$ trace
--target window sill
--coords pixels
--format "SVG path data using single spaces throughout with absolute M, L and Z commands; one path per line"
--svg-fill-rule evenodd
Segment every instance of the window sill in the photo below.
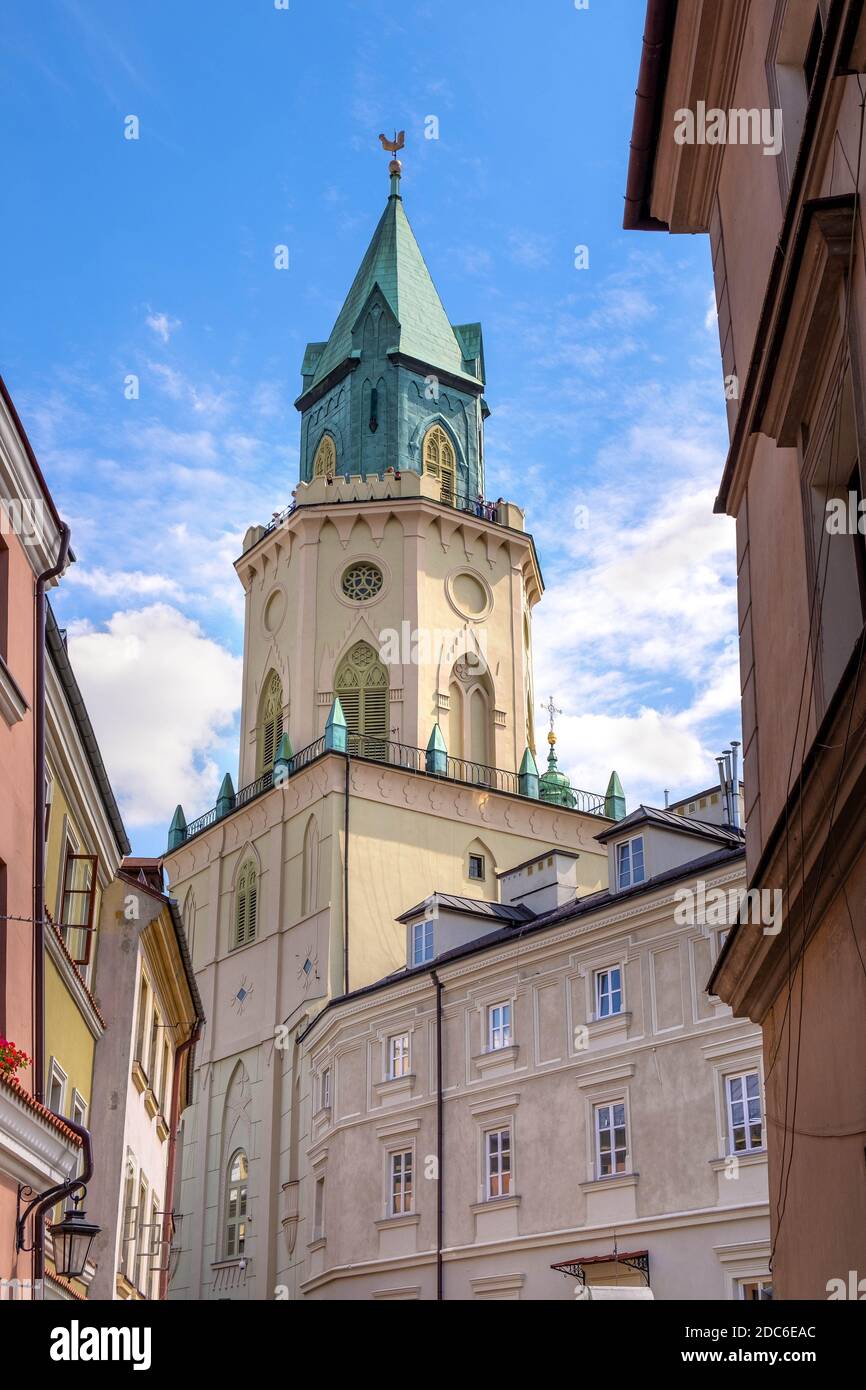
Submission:
M 513 1043 L 507 1046 L 499 1048 L 489 1048 L 480 1054 L 472 1058 L 473 1063 L 480 1072 L 493 1068 L 499 1065 L 507 1064 L 513 1067 L 516 1062 L 519 1052 L 519 1044 Z
M 159 1113 L 159 1105 L 155 1094 L 149 1085 L 144 1092 L 144 1105 L 148 1115 L 152 1118 Z
M 404 1096 L 408 1098 L 414 1087 L 416 1079 L 416 1074 L 411 1072 L 404 1075 L 395 1077 L 388 1077 L 373 1083 L 374 1094 L 381 1100 Z
M 147 1076 L 140 1062 L 137 1059 L 133 1064 L 131 1076 L 134 1086 L 139 1093 L 147 1091 L 149 1084 Z
M 0 656 L 0 713 L 9 728 L 23 719 L 29 707 L 27 701 L 10 671 L 4 659 Z
M 165 1142 L 169 1135 L 169 1126 L 162 1113 L 157 1114 L 156 1127 L 156 1132 L 158 1137 L 161 1142 Z
M 412 1212 L 387 1216 L 374 1222 L 377 1231 L 387 1230 L 416 1225 L 420 1223 L 420 1213 L 416 1212 Z
M 597 1191 L 601 1189 L 607 1189 L 637 1187 L 639 1173 L 635 1172 L 624 1173 L 602 1177 L 597 1177 L 579 1184 L 581 1191 L 585 1193 Z
M 766 1163 L 768 1155 L 766 1148 L 762 1149 L 730 1154 L 710 1160 L 710 1166 L 713 1172 L 723 1172 L 734 1158 L 739 1166 L 752 1166 Z
M 493 1210 L 501 1210 L 519 1207 L 522 1198 L 518 1195 L 509 1195 L 504 1197 L 497 1197 L 485 1199 L 470 1206 L 470 1211 L 475 1214 Z
M 326 1237 L 323 1235 L 315 1237 L 311 1242 L 307 1243 L 307 1250 L 311 1253 L 324 1249 L 326 1245 Z

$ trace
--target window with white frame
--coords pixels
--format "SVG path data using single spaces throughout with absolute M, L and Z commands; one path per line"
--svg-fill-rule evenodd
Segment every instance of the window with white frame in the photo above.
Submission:
M 87 1110 L 87 1105 L 85 1100 L 77 1090 L 73 1088 L 70 1117 L 74 1122 L 82 1126 L 85 1125 Z
M 760 1077 L 757 1069 L 725 1077 L 728 1121 L 728 1152 L 733 1155 L 757 1151 L 763 1149 L 763 1128 Z
M 642 835 L 620 843 L 616 847 L 617 886 L 620 890 L 645 882 L 644 840 Z
M 413 924 L 412 938 L 411 965 L 418 965 L 433 959 L 433 939 L 434 925 L 431 920 Z
M 767 1278 L 742 1279 L 737 1282 L 737 1295 L 740 1299 L 748 1301 L 772 1301 L 773 1293 L 772 1279 Z
M 237 1150 L 230 1159 L 227 1172 L 224 1244 L 226 1259 L 240 1258 L 244 1255 L 246 1234 L 247 1208 L 248 1159 L 245 1150 Z
M 485 1192 L 487 1201 L 508 1196 L 511 1190 L 512 1139 L 510 1126 L 489 1131 L 485 1135 Z
M 488 1036 L 487 1043 L 489 1051 L 494 1051 L 509 1047 L 512 1041 L 511 1026 L 511 1002 L 503 1002 L 488 1007 Z
M 594 1109 L 596 1156 L 596 1178 L 603 1178 L 626 1172 L 628 1167 L 628 1154 L 626 1109 L 624 1100 L 596 1105 Z
M 326 1066 L 321 1075 L 320 1100 L 321 1109 L 329 1109 L 331 1105 L 331 1068 Z
M 621 966 L 612 966 L 595 972 L 595 1014 L 598 1019 L 609 1017 L 622 1012 L 622 977 Z
M 392 1216 L 410 1214 L 413 1209 L 413 1153 L 411 1149 L 391 1152 L 388 1159 L 389 1173 L 389 1190 L 388 1213 Z
M 410 1069 L 410 1056 L 409 1035 L 407 1031 L 390 1037 L 388 1041 L 388 1079 L 395 1079 L 409 1075 Z
M 475 853 L 470 853 L 468 857 L 468 876 L 470 880 L 481 881 L 485 880 L 485 859 L 484 855 Z
M 67 1075 L 53 1056 L 50 1061 L 47 1094 L 48 1107 L 55 1115 L 65 1115 Z

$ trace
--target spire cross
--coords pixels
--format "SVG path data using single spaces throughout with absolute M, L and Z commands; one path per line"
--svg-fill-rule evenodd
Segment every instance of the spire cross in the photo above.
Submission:
M 550 730 L 553 734 L 554 728 L 555 716 L 564 712 L 555 705 L 554 698 L 551 694 L 547 705 L 542 704 L 541 708 L 548 713 L 550 721 Z

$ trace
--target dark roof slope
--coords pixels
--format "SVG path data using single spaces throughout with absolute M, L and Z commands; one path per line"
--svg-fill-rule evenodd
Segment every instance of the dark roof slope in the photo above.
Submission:
M 573 920 L 597 910 L 626 900 L 631 901 L 665 885 L 735 861 L 745 855 L 744 842 L 735 846 L 722 848 L 657 875 L 640 884 L 616 893 L 603 890 L 579 900 L 572 900 L 545 914 L 536 917 L 527 911 L 527 919 L 509 928 L 500 928 L 442 954 L 431 961 L 417 966 L 405 967 L 373 983 L 332 999 L 300 1035 L 303 1039 L 327 1013 L 342 1002 L 364 997 L 404 980 L 430 973 L 443 965 L 496 947 L 517 937 L 521 939 L 549 927 Z
M 64 690 L 89 763 L 113 831 L 116 843 L 121 855 L 129 855 L 131 848 L 88 713 L 70 661 L 65 642 L 50 604 L 46 600 L 46 643 L 51 659 Z
M 595 838 L 599 843 L 605 843 L 623 832 L 639 825 L 652 824 L 664 829 L 698 838 L 707 838 L 726 845 L 740 845 L 745 842 L 742 830 L 676 815 L 672 812 L 642 804 L 622 820 L 600 832 Z
M 416 916 L 426 908 L 427 904 L 434 900 L 438 908 L 462 914 L 520 922 L 530 920 L 533 916 L 531 910 L 522 906 L 511 906 L 485 900 L 473 899 L 439 892 L 435 892 L 426 899 L 400 916 L 396 920 L 402 923 Z

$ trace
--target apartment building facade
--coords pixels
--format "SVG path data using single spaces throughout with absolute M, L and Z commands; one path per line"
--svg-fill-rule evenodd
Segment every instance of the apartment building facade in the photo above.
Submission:
M 408 965 L 395 975 L 330 1003 L 302 1035 L 304 1177 L 288 1239 L 304 1251 L 305 1271 L 297 1295 L 317 1299 L 429 1300 L 622 1298 L 709 1299 L 769 1297 L 769 1229 L 761 1031 L 704 990 L 746 878 L 742 835 L 730 828 L 643 807 L 598 837 L 609 853 L 609 890 L 575 897 L 574 857 L 556 846 L 500 875 L 497 902 L 436 894 L 403 915 Z

